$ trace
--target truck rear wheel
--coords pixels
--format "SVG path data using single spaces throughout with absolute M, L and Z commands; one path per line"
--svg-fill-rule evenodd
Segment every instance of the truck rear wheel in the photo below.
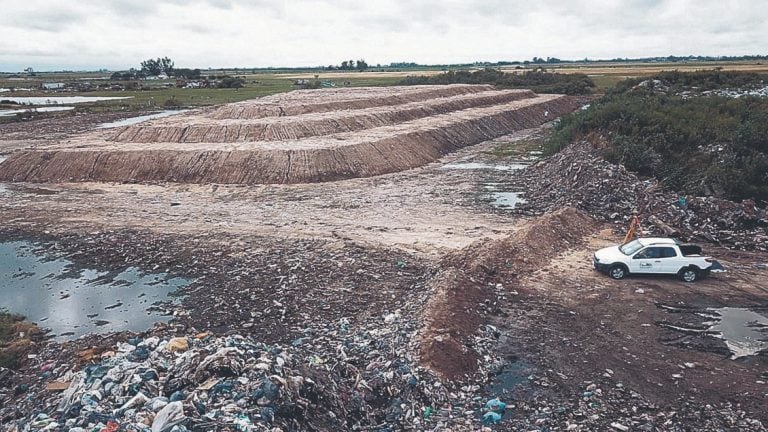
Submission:
M 693 282 L 699 279 L 699 272 L 696 268 L 690 267 L 681 269 L 678 273 L 678 275 L 681 280 L 685 282 Z

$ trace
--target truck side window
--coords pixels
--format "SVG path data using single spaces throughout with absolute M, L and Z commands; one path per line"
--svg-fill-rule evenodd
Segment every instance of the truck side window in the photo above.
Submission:
M 663 252 L 665 248 L 655 247 L 650 247 L 636 254 L 633 258 L 636 259 L 656 259 L 664 257 Z
M 653 258 L 653 249 L 655 248 L 647 248 L 637 253 L 633 258 L 634 259 L 648 259 Z
M 678 256 L 674 248 L 670 248 L 664 247 L 666 248 L 660 248 L 661 250 L 661 258 L 670 258 Z

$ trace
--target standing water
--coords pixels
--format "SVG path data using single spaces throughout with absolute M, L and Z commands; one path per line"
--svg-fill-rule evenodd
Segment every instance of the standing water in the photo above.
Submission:
M 7 100 L 17 104 L 30 105 L 46 105 L 69 104 L 73 104 L 94 102 L 130 99 L 134 96 L 114 97 L 92 96 L 57 96 L 49 97 L 45 96 L 37 97 L 5 97 L 4 95 L 3 100 Z
M 143 122 L 148 120 L 167 117 L 185 112 L 190 110 L 167 110 L 156 113 L 133 117 L 128 118 L 112 122 L 107 123 L 103 123 L 97 126 L 98 129 L 103 129 L 120 127 L 127 126 Z
M 188 285 L 190 281 L 165 274 L 145 274 L 133 267 L 120 271 L 104 271 L 82 268 L 65 259 L 44 257 L 36 252 L 33 244 L 25 241 L 0 242 L 0 308 L 23 315 L 30 321 L 47 328 L 60 340 L 73 339 L 86 334 L 125 331 L 142 331 L 148 329 L 156 322 L 167 322 L 171 317 L 152 305 L 160 302 L 175 301 L 169 295 L 178 289 Z
M 741 357 L 755 355 L 768 348 L 768 317 L 744 308 L 724 307 L 726 308 L 711 308 L 707 310 L 715 313 L 719 316 L 719 320 L 715 321 L 708 330 L 717 333 L 719 338 L 723 339 L 732 354 L 732 359 L 736 359 Z

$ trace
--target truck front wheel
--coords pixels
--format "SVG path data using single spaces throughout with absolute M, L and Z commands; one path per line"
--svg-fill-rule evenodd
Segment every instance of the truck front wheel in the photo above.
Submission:
M 608 271 L 609 276 L 612 278 L 617 280 L 622 279 L 628 274 L 628 272 L 625 266 L 618 264 L 611 266 Z

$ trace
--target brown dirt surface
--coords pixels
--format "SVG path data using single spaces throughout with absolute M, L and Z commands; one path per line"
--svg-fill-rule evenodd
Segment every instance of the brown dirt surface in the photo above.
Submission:
M 114 133 L 109 131 L 90 133 L 43 150 L 14 153 L 2 166 L 0 180 L 43 182 L 74 181 L 152 182 L 249 184 L 308 183 L 381 175 L 422 166 L 459 149 L 523 129 L 534 127 L 577 108 L 578 100 L 558 95 L 537 95 L 525 90 L 493 90 L 488 86 L 454 85 L 443 87 L 427 86 L 301 91 L 210 109 L 206 109 L 123 128 Z
M 728 306 L 766 308 L 768 270 L 752 265 L 754 259 L 765 260 L 765 256 L 748 258 L 744 254 L 717 248 L 708 251 L 729 268 L 729 272 L 692 284 L 681 282 L 670 276 L 634 276 L 622 281 L 615 281 L 589 267 L 592 251 L 618 242 L 619 238 L 608 229 L 587 237 L 589 247 L 577 249 L 524 277 L 517 288 L 526 304 L 520 312 L 515 304 L 508 313 L 520 319 L 511 330 L 513 343 L 534 349 L 524 355 L 542 359 L 566 378 L 560 380 L 563 385 L 592 380 L 610 370 L 607 379 L 636 390 L 655 403 L 664 406 L 674 405 L 688 399 L 704 404 L 737 402 L 757 413 L 765 400 L 765 386 L 762 382 L 766 368 L 765 355 L 737 360 L 729 360 L 730 354 L 722 341 L 706 334 L 688 334 L 666 328 L 665 324 L 701 328 L 707 308 Z M 683 309 L 682 313 L 671 312 L 665 305 Z M 524 312 L 531 308 L 540 312 L 532 316 Z M 523 334 L 532 327 L 539 329 L 535 334 Z
M 443 376 L 454 379 L 464 376 L 470 376 L 477 370 L 479 354 L 471 348 L 470 338 L 477 332 L 481 323 L 487 322 L 495 307 L 488 307 L 498 283 L 512 291 L 517 287 L 519 278 L 539 268 L 542 264 L 556 259 L 581 243 L 583 238 L 597 229 L 598 223 L 584 213 L 572 208 L 565 208 L 532 221 L 507 237 L 498 240 L 477 242 L 461 250 L 447 254 L 441 263 L 438 273 L 431 281 L 433 294 L 428 303 L 425 314 L 425 329 L 422 334 L 421 353 L 422 362 Z

